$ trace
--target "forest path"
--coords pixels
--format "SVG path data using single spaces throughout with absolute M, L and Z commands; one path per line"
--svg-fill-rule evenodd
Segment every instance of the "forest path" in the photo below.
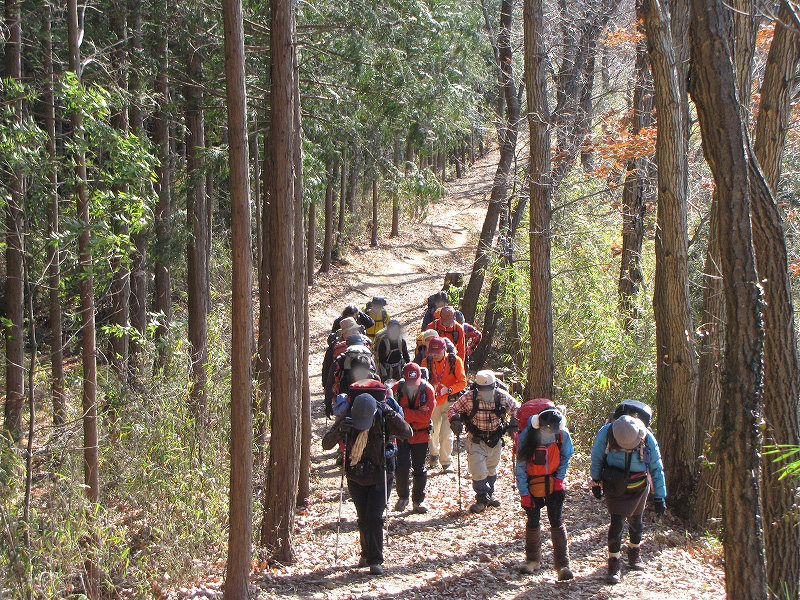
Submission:
M 704 539 L 687 534 L 681 521 L 658 520 L 648 510 L 643 555 L 649 570 L 627 574 L 615 588 L 604 584 L 606 554 L 605 543 L 608 518 L 604 505 L 594 500 L 586 487 L 587 458 L 576 454 L 569 476 L 565 521 L 569 531 L 575 581 L 558 584 L 553 570 L 549 531 L 544 530 L 544 570 L 533 576 L 520 575 L 518 567 L 523 555 L 524 515 L 519 508 L 512 475 L 510 446 L 504 448 L 496 494 L 504 504 L 479 516 L 458 512 L 458 475 L 432 472 L 427 488 L 428 515 L 389 512 L 384 575 L 376 578 L 352 567 L 358 561 L 359 549 L 355 509 L 345 490 L 340 533 L 338 564 L 334 564 L 340 473 L 332 452 L 322 452 L 319 440 L 330 424 L 324 417 L 320 376 L 324 345 L 332 322 L 348 302 L 363 306 L 368 298 L 376 294 L 388 298 L 388 311 L 405 325 L 407 338 L 413 343 L 428 295 L 440 289 L 446 271 L 468 271 L 485 213 L 498 156 L 496 151 L 479 160 L 462 179 L 448 183 L 448 196 L 428 207 L 428 216 L 420 223 L 402 222 L 400 238 L 382 237 L 378 249 L 353 247 L 347 255 L 349 264 L 334 267 L 329 275 L 321 275 L 311 290 L 309 307 L 312 337 L 310 367 L 313 394 L 312 491 L 309 507 L 298 515 L 296 539 L 297 563 L 286 567 L 261 563 L 253 574 L 253 582 L 259 589 L 259 598 L 343 599 L 348 598 L 630 598 L 657 599 L 724 598 L 724 583 L 719 552 Z M 463 506 L 466 510 L 473 498 L 462 441 L 461 457 Z M 396 503 L 396 493 L 391 494 L 389 509 Z M 585 448 L 592 440 L 578 440 Z

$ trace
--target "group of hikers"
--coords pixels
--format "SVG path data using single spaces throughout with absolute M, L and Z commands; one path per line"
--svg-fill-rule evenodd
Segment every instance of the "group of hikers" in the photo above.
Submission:
M 326 416 L 336 420 L 321 442 L 324 449 L 338 448 L 343 490 L 345 480 L 358 515 L 361 555 L 358 568 L 368 567 L 371 574 L 382 574 L 384 514 L 394 482 L 398 498 L 393 510 L 412 513 L 426 514 L 425 491 L 429 469 L 452 472 L 453 446 L 466 431 L 467 466 L 475 498 L 468 510 L 476 515 L 502 504 L 495 494 L 498 469 L 506 435 L 513 441 L 516 485 L 526 517 L 524 573 L 534 573 L 541 568 L 542 546 L 541 509 L 546 509 L 550 527 L 554 568 L 560 581 L 572 579 L 566 527 L 563 520 L 567 474 L 574 448 L 566 422 L 566 406 L 557 406 L 549 399 L 532 399 L 521 405 L 492 370 L 479 370 L 469 382 L 469 358 L 481 342 L 481 331 L 464 321 L 462 313 L 450 305 L 446 291 L 430 296 L 412 360 L 401 322 L 389 316 L 386 299 L 374 296 L 363 309 L 348 305 L 333 324 L 322 369 Z M 620 403 L 595 438 L 591 458 L 591 491 L 598 500 L 604 498 L 609 515 L 607 584 L 619 583 L 624 522 L 628 522 L 627 564 L 630 570 L 642 570 L 639 550 L 643 531 L 642 513 L 652 489 L 656 514 L 664 514 L 666 490 L 659 446 L 649 427 L 652 415 L 650 407 L 636 400 Z M 461 500 L 460 454 L 457 446 L 459 504 Z

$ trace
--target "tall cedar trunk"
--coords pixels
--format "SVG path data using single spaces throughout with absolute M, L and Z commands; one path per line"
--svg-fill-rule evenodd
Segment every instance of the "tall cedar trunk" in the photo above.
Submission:
M 307 270 L 306 277 L 309 285 L 314 285 L 315 265 L 316 239 L 316 203 L 313 198 L 309 202 L 307 212 L 307 247 L 306 264 Z
M 377 176 L 374 176 L 372 182 L 372 208 L 371 231 L 371 241 L 370 243 L 372 247 L 378 247 L 378 187 Z
M 270 288 L 270 250 L 269 242 L 271 231 L 271 192 L 272 157 L 268 134 L 265 132 L 263 147 L 263 158 L 261 172 L 262 205 L 260 214 L 262 242 L 263 248 L 259 273 L 259 309 L 257 371 L 258 390 L 257 395 L 259 406 L 256 431 L 259 466 L 263 466 L 263 454 L 265 450 L 267 423 L 269 419 L 271 391 L 270 387 L 271 371 L 270 351 L 271 347 Z
M 347 160 L 347 152 L 346 147 L 343 147 L 341 155 L 341 161 L 339 174 L 340 178 L 339 197 L 339 213 L 337 227 L 338 236 L 337 239 L 337 247 L 340 242 L 344 229 L 346 210 L 346 182 Z
M 700 122 L 704 152 L 714 175 L 719 204 L 720 249 L 726 308 L 726 328 L 719 444 L 723 511 L 725 568 L 727 596 L 730 600 L 767 598 L 767 589 L 760 496 L 760 438 L 763 332 L 761 325 L 761 296 L 753 251 L 750 218 L 750 176 L 748 168 L 750 150 L 746 124 L 742 122 L 727 30 L 728 10 L 717 0 L 692 0 L 691 40 L 692 60 L 691 91 Z
M 695 413 L 697 371 L 688 283 L 688 167 L 684 135 L 687 130 L 684 126 L 679 71 L 676 66 L 671 31 L 670 16 L 658 0 L 649 0 L 642 4 L 639 11 L 645 27 L 654 84 L 658 124 L 658 131 L 656 144 L 658 192 L 655 281 L 653 302 L 656 324 L 656 338 L 658 435 L 660 443 L 671 450 L 664 455 L 665 474 L 671 507 L 683 518 L 689 517 L 697 468 L 694 424 L 687 416 Z
M 798 422 L 798 397 L 800 393 L 800 367 L 798 363 L 797 342 L 787 256 L 787 247 L 781 214 L 776 201 L 795 73 L 800 55 L 800 20 L 791 4 L 782 0 L 774 35 L 764 72 L 753 150 L 769 189 L 753 185 L 758 175 L 751 177 L 752 230 L 758 276 L 764 292 L 764 383 L 763 396 L 766 444 L 784 446 L 797 446 L 800 441 L 800 426 Z M 783 597 L 797 598 L 800 573 L 800 530 L 792 516 L 797 479 L 780 477 L 781 462 L 775 462 L 773 455 L 763 459 L 763 506 L 765 530 L 764 534 L 768 584 L 771 591 Z
M 262 243 L 263 242 L 261 216 L 261 205 L 262 201 L 261 184 L 261 175 L 260 150 L 258 130 L 258 120 L 256 117 L 253 127 L 256 131 L 252 136 L 250 140 L 250 144 L 249 155 L 252 159 L 253 173 L 253 178 L 252 182 L 254 211 L 256 215 L 255 222 L 255 259 L 254 266 L 256 277 L 256 282 L 260 281 L 260 273 L 263 250 Z
M 79 236 L 80 303 L 82 348 L 82 387 L 84 483 L 89 503 L 93 505 L 99 502 L 99 475 L 96 397 L 97 382 L 95 314 L 93 278 L 93 261 L 90 243 L 90 222 L 89 199 L 86 186 L 87 179 L 85 157 L 81 149 L 83 133 L 82 114 L 77 108 L 71 115 L 72 132 L 76 150 L 74 156 L 76 182 L 75 186 L 77 217 L 82 226 Z M 67 7 L 69 69 L 79 82 L 81 78 L 80 62 L 80 31 L 78 21 L 77 0 L 68 0 Z M 86 594 L 92 600 L 100 598 L 100 572 L 94 557 L 97 547 L 97 536 L 92 532 L 84 566 L 86 573 Z M 89 508 L 89 519 L 95 513 Z
M 294 550 L 292 542 L 297 490 L 299 478 L 301 382 L 298 371 L 297 321 L 295 311 L 300 310 L 297 292 L 298 273 L 295 262 L 295 213 L 297 209 L 295 195 L 295 148 L 295 80 L 294 75 L 295 29 L 293 0 L 271 0 L 271 116 L 270 139 L 272 154 L 270 253 L 271 296 L 270 313 L 273 339 L 278 340 L 271 348 L 272 371 L 271 388 L 272 396 L 281 400 L 272 406 L 272 431 L 265 496 L 265 508 L 261 529 L 262 544 L 281 562 L 293 561 Z
M 225 600 L 245 600 L 250 597 L 248 589 L 252 543 L 252 345 L 253 333 L 252 288 L 252 258 L 249 165 L 243 23 L 241 0 L 224 0 L 222 4 L 224 31 L 226 96 L 230 175 L 232 274 L 231 419 L 231 467 L 230 474 L 228 555 L 224 594 Z
M 550 227 L 552 212 L 551 199 L 553 189 L 551 171 L 550 119 L 547 90 L 547 70 L 548 60 L 544 37 L 546 33 L 543 0 L 524 0 L 524 25 L 525 77 L 530 135 L 530 217 L 529 224 L 530 246 L 530 300 L 529 323 L 530 340 L 533 340 L 528 368 L 527 398 L 553 398 L 553 377 L 554 373 L 553 348 L 552 280 L 550 261 L 551 237 Z
M 490 199 L 480 236 L 471 275 L 461 302 L 461 310 L 466 321 L 470 323 L 475 322 L 477 307 L 483 285 L 499 217 L 507 197 L 509 178 L 515 157 L 520 111 L 512 67 L 512 53 L 511 28 L 514 0 L 501 0 L 500 27 L 497 40 L 501 80 L 499 84 L 499 91 L 505 99 L 506 113 L 504 120 L 498 117 L 498 126 L 497 130 L 500 149 L 500 155 L 491 192 Z
M 130 272 L 127 259 L 116 253 L 111 260 L 113 272 L 111 287 L 111 311 L 110 320 L 117 330 L 111 333 L 110 338 L 111 364 L 121 382 L 128 382 L 128 360 L 130 313 L 130 295 L 131 291 Z M 116 85 L 125 94 L 128 89 L 128 70 L 125 43 L 128 34 L 127 30 L 126 11 L 122 2 L 118 2 L 109 13 L 110 25 L 116 39 L 111 55 L 111 63 L 116 79 Z M 116 206 L 111 217 L 114 234 L 123 238 L 129 237 L 129 214 L 121 200 L 115 200 Z M 129 130 L 128 107 L 123 104 L 117 113 L 112 116 L 111 123 L 121 137 L 127 137 Z M 111 190 L 117 198 L 127 193 L 128 189 L 115 186 Z M 110 405 L 109 414 L 112 421 L 116 420 L 116 407 Z
M 619 310 L 624 322 L 626 330 L 630 329 L 632 323 L 638 316 L 634 299 L 644 278 L 641 266 L 641 253 L 644 234 L 644 221 L 646 210 L 646 198 L 649 185 L 647 170 L 648 157 L 636 157 L 627 164 L 627 175 L 623 186 L 622 199 L 622 250 L 620 276 L 618 287 L 619 299 Z M 633 136 L 638 136 L 643 128 L 650 126 L 652 120 L 653 90 L 647 54 L 646 42 L 642 39 L 637 42 L 635 67 L 636 81 L 633 97 L 633 117 L 630 131 Z M 640 22 L 636 28 L 640 34 L 644 35 L 644 27 Z
M 50 164 L 48 168 L 49 184 L 48 223 L 48 237 L 50 241 L 47 252 L 48 268 L 50 334 L 51 356 L 51 375 L 53 414 L 53 422 L 58 432 L 62 430 L 66 417 L 66 399 L 64 391 L 65 385 L 63 363 L 63 338 L 60 291 L 60 253 L 58 245 L 59 216 L 58 169 L 56 150 L 56 127 L 54 85 L 54 75 L 51 26 L 52 10 L 49 3 L 46 3 L 42 19 L 43 58 L 45 74 L 44 108 L 47 137 L 46 147 Z
M 696 452 L 698 456 L 704 456 L 706 464 L 699 469 L 692 520 L 704 527 L 710 518 L 720 518 L 721 510 L 719 490 L 720 475 L 716 444 L 722 388 L 721 377 L 721 368 L 725 330 L 725 302 L 720 265 L 720 242 L 718 202 L 715 195 L 711 208 L 709 236 L 703 279 L 702 322 L 700 329 L 697 402 L 696 415 Z
M 349 214 L 353 214 L 355 211 L 355 200 L 357 189 L 357 183 L 360 170 L 360 158 L 358 154 L 354 153 L 350 160 L 348 167 L 348 173 L 345 193 L 347 210 Z
M 170 270 L 172 178 L 172 170 L 168 107 L 170 100 L 170 93 L 168 73 L 169 63 L 169 37 L 167 27 L 163 26 L 159 40 L 158 53 L 158 69 L 155 86 L 157 109 L 154 115 L 154 142 L 158 152 L 159 162 L 156 172 L 157 176 L 158 196 L 155 214 L 156 244 L 157 248 L 154 254 L 155 288 L 154 308 L 161 315 L 155 333 L 155 339 L 157 347 L 156 369 L 160 370 L 166 367 L 168 350 L 167 343 L 172 318 L 171 309 L 171 283 Z M 168 11 L 168 0 L 162 0 L 161 10 Z
M 130 275 L 130 326 L 137 335 L 131 337 L 129 355 L 129 368 L 131 377 L 135 377 L 142 367 L 138 359 L 143 347 L 140 341 L 144 339 L 147 327 L 147 305 L 148 291 L 146 265 L 146 255 L 148 238 L 146 229 L 133 232 L 132 237 L 134 248 L 131 258 Z M 138 62 L 142 54 L 141 9 L 141 0 L 129 0 L 129 22 L 130 32 L 128 48 L 129 62 L 131 66 L 127 87 L 134 98 L 129 110 L 131 132 L 140 137 L 145 135 L 143 125 L 143 114 L 139 104 L 140 82 L 139 73 L 144 72 Z
M 334 161 L 329 159 L 326 168 L 326 178 L 327 182 L 325 196 L 325 226 L 323 246 L 323 255 L 320 272 L 324 273 L 328 273 L 330 269 L 333 244 L 334 228 L 333 181 L 335 176 Z
M 7 324 L 5 328 L 6 358 L 6 392 L 4 422 L 5 428 L 15 440 L 22 435 L 21 424 L 24 395 L 24 305 L 22 208 L 23 194 L 23 176 L 21 168 L 16 165 L 7 173 L 9 192 L 6 203 L 6 230 L 5 234 L 6 250 L 6 314 Z M 21 82 L 21 14 L 19 0 L 5 0 L 5 25 L 9 35 L 5 45 L 5 77 Z M 15 92 L 11 101 L 16 125 L 22 125 L 22 97 Z
M 202 80 L 202 59 L 198 50 L 191 49 L 187 58 L 187 71 L 190 82 L 185 86 L 184 95 L 186 99 L 186 163 L 188 184 L 187 189 L 187 228 L 190 233 L 187 246 L 188 328 L 191 368 L 190 403 L 196 423 L 197 433 L 201 432 L 204 426 L 206 404 L 207 322 L 207 304 L 208 268 L 206 246 L 208 237 L 207 224 L 206 177 L 202 174 L 203 162 L 202 155 L 205 139 L 203 108 L 202 110 L 203 94 L 200 87 Z

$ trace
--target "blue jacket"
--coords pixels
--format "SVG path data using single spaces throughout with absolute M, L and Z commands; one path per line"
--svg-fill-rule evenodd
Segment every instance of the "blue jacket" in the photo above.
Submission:
M 333 413 L 335 417 L 340 417 L 345 415 L 349 407 L 348 394 L 346 393 L 342 393 L 336 396 L 335 403 L 333 409 Z M 402 417 L 404 417 L 403 409 L 398 404 L 393 397 L 387 395 L 386 399 L 383 401 Z
M 574 448 L 568 429 L 561 430 L 562 442 L 560 452 L 560 461 L 554 477 L 561 480 L 565 479 L 571 457 L 574 453 Z M 525 460 L 516 460 L 515 473 L 517 483 L 517 487 L 521 496 L 525 496 L 529 495 L 529 491 Z M 517 443 L 518 448 L 522 447 L 527 437 L 533 431 L 529 424 L 520 434 Z
M 644 463 L 641 459 L 639 452 L 633 451 L 630 472 L 637 473 L 649 470 L 653 481 L 655 499 L 666 499 L 666 489 L 661 456 L 658 443 L 653 435 L 648 431 L 645 440 Z M 626 453 L 619 451 L 605 453 L 608 441 L 608 434 L 611 424 L 606 424 L 599 430 L 593 446 L 591 457 L 591 478 L 595 481 L 600 481 L 602 468 L 605 460 L 610 466 L 625 469 Z

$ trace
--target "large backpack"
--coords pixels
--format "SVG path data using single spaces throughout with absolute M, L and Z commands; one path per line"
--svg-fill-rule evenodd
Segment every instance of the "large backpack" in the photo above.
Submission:
M 506 430 L 506 428 L 504 420 L 507 412 L 505 407 L 502 403 L 500 390 L 495 389 L 494 396 L 494 406 L 489 409 L 481 408 L 477 386 L 473 385 L 471 389 L 473 402 L 471 412 L 464 414 L 464 425 L 467 431 L 491 447 L 495 447 L 502 438 Z M 479 412 L 493 412 L 498 418 L 500 422 L 497 428 L 491 432 L 482 431 L 478 427 L 474 425 L 473 420 Z
M 603 467 L 601 473 L 601 478 L 605 495 L 618 496 L 634 493 L 640 490 L 647 480 L 652 479 L 649 472 L 650 452 L 646 444 L 647 437 L 641 440 L 638 446 L 631 450 L 620 448 L 616 444 L 612 447 L 613 432 L 611 426 L 607 430 L 607 437 L 606 448 L 603 459 Z M 649 432 L 652 415 L 652 408 L 648 405 L 638 401 L 626 400 L 619 404 L 609 420 L 609 424 L 624 415 L 628 415 L 637 418 L 642 421 Z M 606 458 L 610 451 L 625 453 L 625 468 L 622 469 L 608 465 Z M 640 459 L 648 468 L 640 473 L 631 473 L 631 464 L 634 453 L 638 453 Z
M 348 391 L 351 381 L 352 362 L 357 357 L 367 357 L 369 360 L 369 368 L 372 373 L 376 372 L 375 365 L 370 350 L 365 346 L 349 346 L 334 364 L 336 369 L 334 376 L 333 397 L 337 395 Z
M 383 411 L 379 405 L 368 434 L 367 441 L 360 460 L 356 465 L 350 465 L 350 455 L 357 435 L 348 436 L 345 446 L 345 472 L 348 479 L 364 486 L 368 486 L 376 484 L 382 476 L 382 470 L 387 467 L 386 450 L 387 442 Z
M 610 422 L 624 415 L 629 415 L 640 419 L 649 430 L 652 418 L 652 408 L 643 402 L 631 400 L 625 400 L 618 405 L 615 409 L 610 420 Z

